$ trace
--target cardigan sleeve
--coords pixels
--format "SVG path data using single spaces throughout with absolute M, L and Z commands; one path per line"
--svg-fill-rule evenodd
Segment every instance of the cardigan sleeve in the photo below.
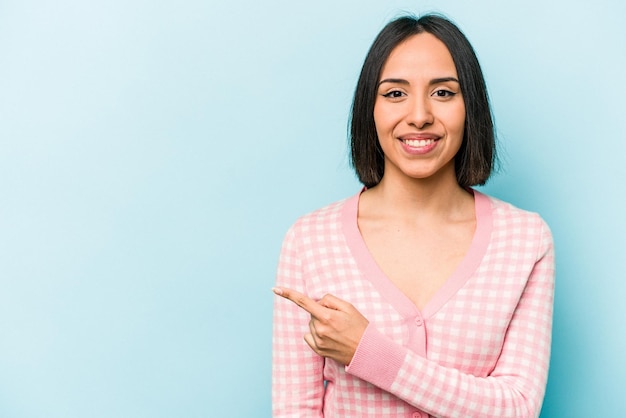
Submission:
M 396 343 L 371 326 L 366 329 L 352 361 L 346 371 L 391 393 L 415 407 L 436 417 L 450 417 L 461 416 L 493 418 L 518 417 L 537 417 L 540 412 L 547 380 L 550 353 L 554 287 L 554 254 L 551 234 L 546 224 L 541 220 L 541 239 L 534 265 L 512 317 L 504 339 L 502 350 L 494 369 L 487 377 L 479 377 L 440 365 Z
M 323 371 L 324 359 L 311 350 L 302 337 L 308 332 L 310 315 L 293 303 L 280 297 L 275 297 L 274 304 L 273 331 L 272 404 L 274 417 L 323 417 L 322 411 L 324 391 Z M 288 231 L 283 243 L 277 272 L 276 285 L 293 289 L 306 294 L 306 288 L 302 271 L 302 262 L 298 254 L 295 226 Z

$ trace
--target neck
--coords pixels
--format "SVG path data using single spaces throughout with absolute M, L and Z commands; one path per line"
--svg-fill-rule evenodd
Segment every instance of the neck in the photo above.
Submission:
M 366 191 L 370 204 L 369 208 L 382 215 L 388 215 L 410 219 L 443 218 L 447 219 L 465 217 L 469 206 L 474 204 L 472 194 L 460 187 L 453 172 L 451 176 L 435 176 L 424 179 L 396 178 L 384 177 L 378 185 Z

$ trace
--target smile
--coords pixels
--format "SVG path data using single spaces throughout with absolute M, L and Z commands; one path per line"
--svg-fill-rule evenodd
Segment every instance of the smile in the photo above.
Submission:
M 407 139 L 408 140 L 402 140 L 402 142 L 411 147 L 418 148 L 427 146 L 432 144 L 436 141 L 432 139 L 411 140 Z

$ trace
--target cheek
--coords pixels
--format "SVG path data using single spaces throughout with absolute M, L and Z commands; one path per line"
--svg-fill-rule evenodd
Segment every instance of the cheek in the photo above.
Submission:
M 379 105 L 375 105 L 374 107 L 373 114 L 374 121 L 377 128 L 378 130 L 378 126 L 381 125 L 382 119 L 382 111 Z
M 375 107 L 374 110 L 373 114 L 376 131 L 379 138 L 384 134 L 385 126 L 385 119 L 382 111 L 377 107 Z
M 449 114 L 449 122 L 448 127 L 449 125 L 451 131 L 458 135 L 463 136 L 466 118 L 465 107 L 461 106 Z
M 379 137 L 387 133 L 388 134 L 393 128 L 395 126 L 397 117 L 398 117 L 397 112 L 384 106 L 375 106 L 373 114 L 377 133 L 379 134 Z

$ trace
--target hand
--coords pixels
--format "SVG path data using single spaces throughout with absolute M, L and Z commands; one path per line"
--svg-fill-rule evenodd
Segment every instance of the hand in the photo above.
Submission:
M 328 294 L 317 302 L 300 293 L 290 289 L 282 288 L 272 288 L 275 294 L 291 301 L 309 313 L 311 317 L 309 324 L 310 332 L 304 336 L 305 341 L 318 355 L 332 359 L 344 365 L 348 365 L 352 359 L 362 336 L 369 322 L 353 305 L 332 295 Z

